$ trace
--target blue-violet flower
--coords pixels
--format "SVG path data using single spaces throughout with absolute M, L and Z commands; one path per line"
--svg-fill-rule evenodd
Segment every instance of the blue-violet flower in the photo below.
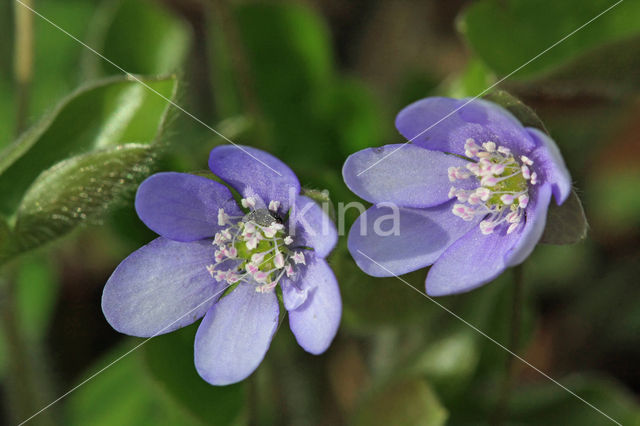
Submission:
M 108 322 L 118 331 L 135 336 L 150 337 L 184 327 L 203 317 L 195 338 L 195 365 L 199 374 L 212 385 L 225 385 L 243 380 L 256 369 L 264 357 L 279 323 L 279 303 L 276 290 L 281 291 L 283 304 L 289 315 L 289 325 L 300 346 L 310 353 L 319 354 L 326 350 L 336 334 L 341 315 L 341 299 L 336 279 L 325 259 L 337 242 L 337 233 L 334 225 L 319 205 L 301 194 L 298 178 L 283 162 L 267 153 L 250 147 L 221 146 L 212 150 L 209 161 L 211 171 L 243 196 L 239 207 L 227 186 L 205 177 L 181 173 L 161 173 L 151 176 L 140 185 L 135 202 L 136 211 L 143 222 L 161 236 L 128 256 L 116 269 L 106 284 L 102 299 L 102 308 Z
M 433 97 L 415 102 L 402 110 L 396 118 L 396 126 L 400 133 L 413 143 L 405 145 L 391 145 L 359 151 L 348 158 L 343 167 L 344 180 L 352 191 L 374 205 L 358 218 L 349 233 L 348 245 L 350 252 L 361 269 L 372 276 L 388 276 L 399 275 L 431 265 L 426 281 L 426 290 L 429 295 L 438 296 L 468 291 L 494 279 L 507 268 L 521 263 L 528 257 L 540 239 L 545 227 L 547 211 L 552 194 L 559 206 L 567 199 L 571 190 L 570 176 L 557 146 L 545 133 L 535 128 L 525 127 L 510 113 L 498 105 L 478 99 L 472 101 Z M 392 235 L 371 231 L 375 220 L 392 213 L 395 206 L 399 217 L 399 230 Z

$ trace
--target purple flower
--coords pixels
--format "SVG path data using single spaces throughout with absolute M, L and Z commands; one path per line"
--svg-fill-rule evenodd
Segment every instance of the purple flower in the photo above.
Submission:
M 403 109 L 396 118 L 396 127 L 412 144 L 386 146 L 359 151 L 348 158 L 343 169 L 344 180 L 352 191 L 374 205 L 358 218 L 350 231 L 348 243 L 350 252 L 361 269 L 371 276 L 388 276 L 399 275 L 431 265 L 426 281 L 426 290 L 429 295 L 438 296 L 468 291 L 494 279 L 507 268 L 523 262 L 533 250 L 544 230 L 548 208 L 552 194 L 559 205 L 570 195 L 571 184 L 570 176 L 557 146 L 546 134 L 534 128 L 525 127 L 512 115 L 498 105 L 482 100 L 461 100 L 433 97 L 418 101 Z M 399 217 L 397 233 L 380 232 L 380 221 L 395 211 Z
M 336 279 L 325 259 L 336 244 L 337 234 L 335 227 L 317 203 L 300 194 L 300 185 L 294 173 L 280 160 L 262 151 L 248 147 L 222 146 L 212 150 L 209 161 L 210 170 L 243 196 L 239 207 L 226 186 L 205 177 L 179 173 L 160 173 L 150 177 L 142 183 L 137 193 L 135 204 L 138 215 L 147 226 L 161 236 L 128 256 L 116 269 L 106 284 L 102 299 L 102 308 L 108 322 L 119 332 L 140 337 L 152 337 L 186 326 L 203 317 L 195 338 L 195 365 L 200 375 L 212 385 L 225 385 L 243 380 L 256 369 L 264 357 L 279 323 L 278 285 L 281 290 L 283 304 L 289 315 L 289 325 L 300 346 L 310 353 L 319 354 L 326 350 L 336 334 L 341 315 L 341 299 Z

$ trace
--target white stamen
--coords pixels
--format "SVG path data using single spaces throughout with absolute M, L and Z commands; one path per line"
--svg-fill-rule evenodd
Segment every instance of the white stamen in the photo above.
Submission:
M 280 206 L 280 201 L 271 200 L 269 204 L 268 209 L 273 212 L 277 212 Z
M 224 209 L 220 208 L 218 210 L 218 224 L 219 226 L 223 226 L 229 223 L 229 217 L 224 211 Z
M 482 145 L 485 150 L 491 153 L 496 151 L 496 144 L 493 142 L 486 142 L 482 144 Z
M 256 202 L 256 200 L 252 197 L 249 197 L 241 199 L 241 203 L 242 207 L 247 208 L 255 208 Z
M 526 156 L 522 155 L 520 158 L 523 163 L 528 166 L 529 166 L 533 165 L 533 161 Z

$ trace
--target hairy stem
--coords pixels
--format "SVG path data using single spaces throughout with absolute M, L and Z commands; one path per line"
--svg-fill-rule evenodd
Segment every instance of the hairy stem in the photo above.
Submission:
M 514 283 L 512 304 L 511 321 L 509 343 L 509 348 L 513 353 L 517 353 L 520 345 L 520 333 L 522 326 L 522 314 L 524 278 L 522 263 L 514 268 Z M 516 359 L 511 353 L 507 355 L 505 370 L 505 375 L 501 386 L 499 399 L 493 417 L 492 425 L 502 425 L 508 416 L 508 407 L 510 395 L 513 390 L 517 368 Z
M 14 2 L 15 29 L 14 48 L 14 74 L 16 89 L 16 108 L 15 112 L 16 124 L 16 134 L 22 133 L 26 125 L 28 113 L 31 83 L 33 75 L 33 47 L 34 43 L 33 26 L 33 14 L 29 9 L 18 2 Z M 32 7 L 32 0 L 21 0 L 27 6 Z

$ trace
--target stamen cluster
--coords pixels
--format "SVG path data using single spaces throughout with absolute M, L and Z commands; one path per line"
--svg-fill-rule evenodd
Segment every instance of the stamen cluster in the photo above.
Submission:
M 471 161 L 463 167 L 449 167 L 448 176 L 451 182 L 475 178 L 479 181 L 480 186 L 473 190 L 460 189 L 452 186 L 449 192 L 449 198 L 456 198 L 460 202 L 453 205 L 452 213 L 466 221 L 470 221 L 479 216 L 486 216 L 479 224 L 482 233 L 486 235 L 491 234 L 501 224 L 506 222 L 509 226 L 506 233 L 511 234 L 523 220 L 525 210 L 529 202 L 528 187 L 537 183 L 537 174 L 530 169 L 534 162 L 524 155 L 520 156 L 520 162 L 516 159 L 509 148 L 497 145 L 492 141 L 485 142 L 480 146 L 471 138 L 465 141 L 465 154 Z
M 251 197 L 241 199 L 241 205 L 251 211 L 243 216 L 230 216 L 221 207 L 218 211 L 218 226 L 228 226 L 221 231 L 215 234 L 213 244 L 216 248 L 214 254 L 215 263 L 206 267 L 211 276 L 219 281 L 225 281 L 230 285 L 242 282 L 256 282 L 261 284 L 255 288 L 257 292 L 266 292 L 273 291 L 283 276 L 291 277 L 295 274 L 294 265 L 306 263 L 304 254 L 299 251 L 294 251 L 290 247 L 294 239 L 286 233 L 285 227 L 277 218 L 277 211 L 281 204 L 277 201 L 270 201 L 268 209 L 256 209 L 256 200 Z

